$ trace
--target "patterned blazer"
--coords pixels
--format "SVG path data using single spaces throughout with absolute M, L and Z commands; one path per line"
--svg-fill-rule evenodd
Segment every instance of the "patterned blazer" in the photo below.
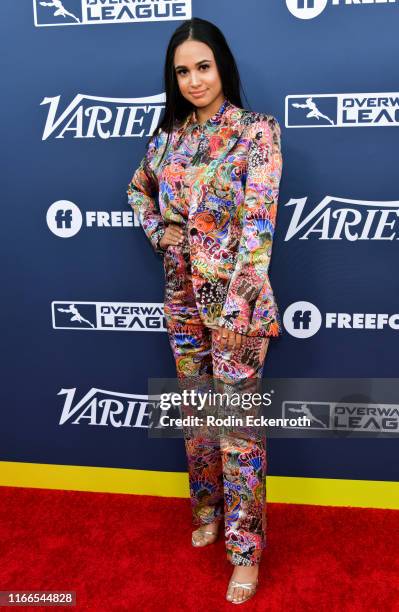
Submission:
M 173 174 L 173 155 L 186 130 L 195 119 L 194 111 L 173 130 L 168 148 L 162 163 L 158 164 L 165 148 L 167 133 L 163 131 L 151 138 L 144 157 L 128 185 L 128 199 L 156 253 L 162 256 L 164 252 L 158 244 L 169 222 L 184 224 L 188 235 L 193 283 L 198 309 L 206 325 L 209 304 L 204 304 L 203 295 L 217 295 L 216 305 L 218 317 L 216 324 L 238 333 L 251 336 L 278 336 L 282 331 L 280 316 L 268 275 L 276 217 L 282 165 L 280 125 L 273 116 L 239 108 L 226 99 L 223 108 L 212 119 L 210 133 L 200 145 L 192 164 L 196 166 L 195 178 L 190 185 L 188 218 L 183 218 L 171 204 L 172 198 L 170 181 Z

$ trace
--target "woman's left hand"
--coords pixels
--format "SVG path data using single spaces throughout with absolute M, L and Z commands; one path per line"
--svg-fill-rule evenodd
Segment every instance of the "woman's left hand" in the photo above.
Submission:
M 240 348 L 244 341 L 244 336 L 229 330 L 223 327 L 214 328 L 216 336 L 216 339 L 220 342 L 221 348 L 229 348 L 231 349 L 236 348 Z

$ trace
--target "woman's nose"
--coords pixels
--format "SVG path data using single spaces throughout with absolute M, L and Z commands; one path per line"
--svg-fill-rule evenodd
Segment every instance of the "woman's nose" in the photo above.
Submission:
M 191 76 L 191 85 L 194 86 L 199 85 L 200 81 L 200 76 L 194 73 Z

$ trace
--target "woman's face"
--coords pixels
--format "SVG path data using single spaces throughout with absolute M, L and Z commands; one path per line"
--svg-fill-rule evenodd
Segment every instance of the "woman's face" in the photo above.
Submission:
M 187 40 L 175 49 L 174 63 L 174 67 L 180 91 L 184 98 L 197 107 L 205 107 L 211 104 L 218 98 L 223 96 L 222 84 L 217 67 L 212 49 L 202 42 L 191 40 Z

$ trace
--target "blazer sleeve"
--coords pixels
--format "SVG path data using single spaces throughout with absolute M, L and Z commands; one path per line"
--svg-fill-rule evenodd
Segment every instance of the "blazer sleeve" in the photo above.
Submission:
M 219 325 L 237 333 L 246 334 L 250 328 L 253 311 L 267 277 L 271 255 L 273 238 L 276 220 L 279 189 L 282 170 L 281 139 L 281 131 L 277 120 L 272 115 L 263 115 L 261 119 L 249 125 L 247 136 L 250 140 L 248 155 L 247 176 L 242 213 L 242 228 L 235 267 L 228 288 L 227 294 L 219 320 Z
M 156 253 L 162 256 L 166 252 L 158 244 L 166 229 L 166 226 L 160 211 L 158 201 L 159 187 L 157 177 L 150 165 L 157 149 L 158 137 L 153 137 L 149 142 L 144 156 L 134 174 L 127 188 L 128 203 L 134 211 L 147 237 L 150 241 Z

